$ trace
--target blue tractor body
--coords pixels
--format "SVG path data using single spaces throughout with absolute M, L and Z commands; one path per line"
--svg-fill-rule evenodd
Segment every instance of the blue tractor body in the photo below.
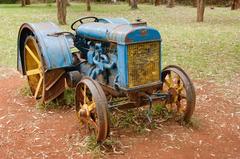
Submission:
M 94 59 L 95 52 L 91 51 L 85 51 L 85 48 L 90 46 L 85 45 L 86 47 L 82 47 L 85 40 L 89 39 L 92 40 L 96 40 L 96 46 L 92 46 L 92 50 L 96 50 L 98 52 L 103 56 L 106 55 L 107 61 L 103 61 L 96 63 L 98 67 L 94 70 L 101 68 L 100 73 L 104 69 L 111 69 L 115 71 L 114 74 L 116 75 L 115 80 L 120 87 L 129 88 L 128 73 L 128 46 L 130 45 L 146 44 L 149 42 L 158 42 L 160 46 L 160 44 L 161 38 L 160 34 L 157 30 L 147 26 L 141 23 L 137 24 L 131 24 L 125 20 L 120 19 L 120 22 L 115 20 L 109 23 L 97 22 L 88 23 L 80 25 L 76 30 L 76 47 L 84 53 L 89 55 L 87 59 L 92 64 L 92 59 Z M 115 44 L 115 54 L 113 53 L 110 58 L 107 51 L 105 52 L 102 45 L 106 46 L 110 46 L 111 44 Z M 147 52 L 142 52 L 143 55 L 139 54 L 138 58 L 144 57 L 151 56 L 151 49 L 153 48 L 148 48 Z M 95 79 L 96 74 L 89 74 L 87 75 Z M 160 48 L 159 46 L 158 53 L 159 57 L 157 61 L 160 59 Z M 149 80 L 147 83 L 142 84 L 148 84 L 156 81 Z M 159 67 L 159 71 L 162 64 L 158 63 L 156 67 Z M 111 66 L 105 64 L 109 64 L 112 62 Z M 147 63 L 152 63 L 152 60 Z M 158 81 L 161 79 L 159 78 L 156 80 Z M 142 59 L 143 62 L 146 59 Z M 141 65 L 142 68 L 145 65 Z M 145 70 L 147 71 L 152 72 L 149 70 Z M 118 69 L 113 69 L 116 67 Z M 140 78 L 137 80 L 141 80 Z M 114 81 L 110 82 L 113 83 Z
M 96 22 L 92 22 L 83 24 L 76 28 L 75 35 L 68 34 L 64 34 L 58 26 L 50 22 L 44 23 L 29 23 L 23 24 L 19 32 L 18 49 L 18 71 L 25 73 L 24 67 L 23 48 L 24 37 L 30 34 L 34 35 L 38 41 L 44 62 L 44 66 L 46 70 L 52 70 L 62 68 L 76 68 L 73 70 L 78 70 L 85 75 L 95 79 L 101 74 L 108 70 L 114 77 L 109 78 L 107 83 L 114 87 L 115 85 L 126 89 L 130 88 L 129 81 L 129 60 L 128 56 L 129 46 L 135 45 L 135 51 L 139 51 L 139 54 L 134 57 L 131 64 L 138 69 L 137 74 L 140 78 L 134 80 L 141 80 L 141 77 L 146 76 L 153 76 L 150 69 L 156 69 L 152 67 L 159 67 L 158 72 L 161 70 L 161 65 L 160 61 L 161 57 L 161 44 L 160 46 L 161 38 L 160 34 L 156 29 L 149 27 L 144 23 L 141 22 L 132 24 L 125 19 L 121 18 L 103 18 Z M 78 48 L 81 52 L 83 59 L 88 61 L 79 65 L 75 62 L 71 50 L 74 47 Z M 149 61 L 145 60 L 149 56 L 151 56 L 152 50 L 157 51 L 158 56 L 155 60 L 158 62 L 154 66 L 144 69 L 144 67 L 154 62 L 153 59 Z M 158 78 L 154 78 L 151 80 L 142 79 L 141 85 L 150 84 L 160 80 L 160 73 L 158 73 Z M 141 61 L 145 61 L 146 63 L 139 66 L 139 69 L 135 64 L 135 60 Z M 111 45 L 112 52 L 106 52 Z M 150 46 L 146 48 L 141 47 L 144 44 Z M 159 44 L 148 45 L 154 42 Z M 140 68 L 145 71 L 138 72 Z M 140 48 L 136 47 L 141 43 Z M 138 85 L 134 84 L 133 83 L 131 87 Z M 150 48 L 153 46 L 158 48 Z M 145 49 L 145 53 L 144 51 L 139 49 Z M 106 80 L 101 82 L 106 83 Z

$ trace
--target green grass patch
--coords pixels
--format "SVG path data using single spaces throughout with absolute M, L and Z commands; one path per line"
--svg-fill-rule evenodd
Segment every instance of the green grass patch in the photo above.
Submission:
M 24 83 L 24 85 L 20 88 L 18 89 L 18 93 L 22 96 L 32 96 L 32 94 L 29 86 L 28 83 Z
M 124 110 L 114 109 L 110 115 L 110 120 L 112 125 L 111 127 L 119 129 L 127 129 L 131 130 L 135 133 L 139 134 L 143 134 L 154 129 L 156 129 L 162 126 L 161 124 L 167 120 L 172 118 L 172 114 L 169 112 L 167 110 L 163 105 L 158 104 L 153 106 L 152 111 L 152 121 L 150 122 L 147 117 L 148 108 L 142 108 L 144 107 L 139 108 Z
M 36 107 L 36 108 L 44 110 L 50 110 L 59 109 L 63 109 L 71 107 L 75 106 L 74 105 L 75 98 L 74 100 L 75 94 L 75 90 L 73 89 L 67 89 L 64 91 L 64 95 L 61 95 L 57 98 L 52 101 L 48 102 L 50 103 L 45 103 L 37 102 Z M 24 90 L 28 87 L 24 87 L 24 89 L 22 90 Z
M 205 13 L 205 23 L 196 23 L 196 8 L 181 6 L 177 6 L 174 8 L 167 8 L 163 6 L 156 7 L 152 5 L 147 5 L 143 4 L 139 5 L 139 10 L 132 11 L 126 3 L 120 3 L 119 5 L 103 4 L 92 4 L 92 12 L 86 12 L 86 7 L 84 3 L 73 3 L 67 10 L 67 19 L 68 25 L 64 26 L 61 26 L 63 30 L 70 31 L 70 25 L 72 22 L 80 17 L 86 16 L 109 17 L 122 17 L 127 19 L 133 21 L 139 17 L 147 21 L 149 26 L 157 28 L 161 33 L 163 41 L 163 57 L 162 61 L 164 66 L 171 64 L 177 64 L 184 68 L 193 79 L 212 79 L 219 82 L 224 82 L 230 80 L 240 69 L 240 30 L 239 11 L 233 11 L 228 8 L 222 8 L 216 7 L 213 10 L 207 7 Z M 0 65 L 5 66 L 16 67 L 17 41 L 18 30 L 22 23 L 29 22 L 37 22 L 52 21 L 57 24 L 56 5 L 53 3 L 52 5 L 42 4 L 35 4 L 22 8 L 20 4 L 8 5 L 0 5 L 0 11 L 1 15 L 0 24 L 0 56 L 5 58 L 0 58 Z
M 66 89 L 64 92 L 64 100 L 63 98 L 64 102 L 65 105 L 73 106 L 75 103 L 74 104 L 75 100 L 75 90 L 73 89 Z
M 43 110 L 47 110 L 48 111 L 49 110 L 62 109 L 63 105 L 62 102 L 61 102 L 57 100 L 52 100 L 54 101 L 51 101 L 47 103 L 42 103 L 39 101 L 37 101 L 36 106 L 37 109 Z
M 98 143 L 95 136 L 94 135 L 84 136 L 78 133 L 79 134 L 75 134 L 72 136 L 66 136 L 66 142 L 68 145 L 69 149 L 74 149 L 79 153 L 77 154 L 83 155 L 90 154 L 91 158 L 104 158 L 104 155 L 109 154 L 114 154 L 116 155 L 123 154 L 123 151 L 121 151 L 125 148 L 121 142 L 116 138 L 110 137 L 100 143 Z

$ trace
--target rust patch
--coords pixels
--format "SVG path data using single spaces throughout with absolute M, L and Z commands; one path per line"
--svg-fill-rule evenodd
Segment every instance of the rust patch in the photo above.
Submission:
M 126 43 L 130 43 L 134 41 L 133 40 L 127 37 L 126 36 L 125 41 Z
M 148 32 L 147 31 L 146 29 L 142 30 L 140 32 L 141 37 L 142 36 L 146 36 Z

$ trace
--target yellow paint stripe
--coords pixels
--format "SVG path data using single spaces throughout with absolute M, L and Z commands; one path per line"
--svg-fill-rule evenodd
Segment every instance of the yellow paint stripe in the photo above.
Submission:
M 180 82 L 180 77 L 181 76 L 177 75 L 177 82 Z
M 165 83 L 168 87 L 169 89 L 171 87 L 170 83 L 165 79 Z
M 180 91 L 181 93 L 182 88 L 183 90 L 183 85 L 180 85 L 177 89 L 178 94 Z
M 32 56 L 36 63 L 40 66 L 41 64 L 40 60 L 36 57 L 36 56 L 28 46 L 29 45 L 25 45 L 25 49 L 26 48 L 28 53 Z
M 87 87 L 84 83 L 83 91 L 81 88 L 81 92 L 83 96 L 84 102 L 83 100 L 84 103 L 82 104 L 86 104 L 90 101 L 87 95 Z
M 170 87 L 173 87 L 173 81 L 172 77 L 171 72 L 168 74 L 169 80 L 168 81 L 170 85 Z
M 84 103 L 85 105 L 87 101 L 86 100 L 86 85 L 84 83 L 83 97 L 84 95 Z
M 174 102 L 177 102 L 178 98 L 178 96 L 177 94 L 174 98 Z
M 95 102 L 91 103 L 88 107 L 88 110 L 89 112 L 96 108 L 96 103 Z
M 39 74 L 41 73 L 41 69 L 37 68 L 38 69 L 34 69 L 32 70 L 26 71 L 27 76 L 29 76 Z
M 43 77 L 41 75 L 36 89 L 34 95 L 35 99 L 37 97 L 39 90 L 43 80 Z

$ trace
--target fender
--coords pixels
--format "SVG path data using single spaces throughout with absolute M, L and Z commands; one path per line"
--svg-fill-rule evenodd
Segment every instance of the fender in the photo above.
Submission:
M 18 71 L 24 75 L 26 74 L 25 70 L 24 51 L 24 45 L 27 35 L 31 35 L 35 37 L 39 47 L 43 61 L 44 65 L 44 70 L 50 70 L 67 67 L 72 66 L 73 62 L 72 54 L 70 49 L 73 42 L 72 38 L 69 38 L 63 34 L 57 34 L 57 36 L 53 36 L 53 34 L 57 33 L 62 32 L 60 28 L 58 26 L 51 22 L 46 22 L 42 23 L 25 23 L 20 27 L 18 35 L 17 54 L 17 67 Z

